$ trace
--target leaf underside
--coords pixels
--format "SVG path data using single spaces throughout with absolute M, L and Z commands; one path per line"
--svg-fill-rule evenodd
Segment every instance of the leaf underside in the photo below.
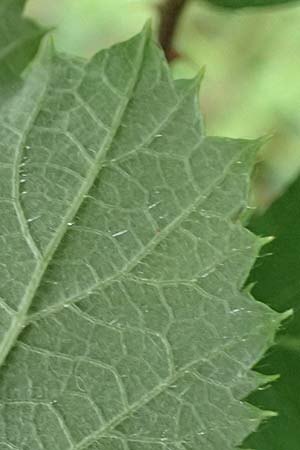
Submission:
M 252 401 L 265 407 L 278 411 L 278 417 L 264 425 L 259 432 L 252 436 L 249 441 L 250 447 L 259 450 L 298 450 L 300 439 L 299 419 L 300 401 L 299 395 L 300 387 L 300 311 L 299 307 L 300 291 L 299 281 L 300 265 L 300 212 L 299 208 L 300 188 L 300 177 L 290 187 L 285 194 L 274 203 L 265 214 L 260 217 L 254 217 L 250 224 L 252 230 L 262 235 L 273 235 L 277 238 L 267 246 L 262 253 L 263 258 L 259 259 L 258 263 L 251 275 L 251 279 L 256 281 L 254 292 L 255 296 L 262 300 L 267 300 L 270 305 L 280 312 L 290 308 L 294 309 L 293 319 L 286 325 L 278 337 L 276 346 L 260 364 L 262 370 L 267 373 L 280 373 L 280 379 L 269 389 L 261 391 L 251 397 Z
M 145 31 L 129 41 L 97 54 L 91 61 L 75 60 L 46 49 L 40 55 L 20 90 L 1 107 L 0 114 L 0 235 L 0 450 L 37 450 L 233 450 L 268 414 L 241 400 L 267 378 L 251 370 L 271 343 L 282 316 L 255 300 L 241 289 L 263 242 L 236 222 L 237 214 L 246 207 L 249 178 L 259 142 L 204 137 L 198 106 L 198 81 L 173 81 L 160 51 Z

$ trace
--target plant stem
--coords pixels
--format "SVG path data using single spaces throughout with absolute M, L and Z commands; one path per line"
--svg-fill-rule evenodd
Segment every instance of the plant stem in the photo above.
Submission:
M 161 15 L 159 31 L 159 41 L 169 62 L 176 58 L 176 53 L 173 47 L 173 41 L 179 19 L 187 0 L 165 0 L 163 4 L 160 7 L 160 13 Z

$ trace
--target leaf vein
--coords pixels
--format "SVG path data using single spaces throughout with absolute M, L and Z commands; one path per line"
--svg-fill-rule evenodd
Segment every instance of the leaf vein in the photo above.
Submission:
M 0 366 L 2 365 L 15 343 L 26 322 L 27 314 L 37 290 L 48 266 L 53 256 L 61 242 L 68 228 L 68 223 L 72 222 L 83 202 L 93 185 L 103 165 L 105 158 L 113 140 L 120 127 L 122 120 L 139 79 L 140 72 L 143 66 L 145 46 L 148 41 L 148 36 L 144 35 L 137 53 L 136 71 L 127 88 L 128 92 L 115 114 L 114 123 L 112 127 L 111 132 L 104 141 L 93 166 L 91 168 L 82 187 L 78 192 L 74 201 L 70 206 L 61 224 L 57 229 L 56 233 L 46 249 L 42 259 L 41 258 L 34 271 L 30 282 L 20 303 L 18 311 L 12 321 L 9 328 L 0 345 Z M 17 213 L 22 212 L 17 207 Z M 20 221 L 24 226 L 24 219 Z M 36 107 L 34 112 L 38 112 Z

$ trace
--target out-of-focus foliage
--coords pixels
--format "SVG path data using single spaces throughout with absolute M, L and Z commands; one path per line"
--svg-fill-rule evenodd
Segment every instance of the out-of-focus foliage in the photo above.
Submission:
M 213 4 L 219 6 L 226 8 L 231 8 L 235 9 L 236 8 L 257 7 L 268 7 L 270 6 L 282 4 L 294 2 L 296 0 L 206 0 Z
M 209 5 L 203 0 L 203 4 L 194 2 L 189 3 L 180 22 L 176 38 L 176 47 L 182 56 L 172 64 L 175 77 L 193 76 L 203 65 L 207 66 L 201 101 L 208 127 L 207 134 L 247 137 L 255 137 L 266 134 L 274 134 L 273 140 L 264 148 L 263 161 L 257 176 L 256 188 L 260 204 L 266 204 L 298 170 L 300 165 L 300 85 L 299 78 L 300 56 L 299 46 L 300 38 L 300 3 L 282 7 L 233 11 L 225 10 Z M 83 1 L 65 0 L 30 0 L 27 6 L 27 14 L 38 19 L 47 26 L 56 24 L 55 43 L 58 48 L 77 54 L 89 56 L 99 49 L 128 38 L 140 29 L 147 18 L 153 17 L 154 27 L 158 24 L 158 2 L 154 0 L 87 0 Z
M 150 0 L 50 0 L 28 0 L 27 5 L 27 14 L 39 19 L 43 23 L 49 26 L 55 24 L 57 28 L 54 34 L 55 38 L 55 44 L 58 49 L 75 54 L 89 57 L 95 53 L 101 48 L 108 47 L 130 37 L 141 29 L 148 18 L 155 16 L 156 9 Z
M 204 63 L 206 67 L 206 74 L 201 98 L 202 108 L 208 126 L 207 133 L 214 134 L 254 137 L 260 135 L 274 135 L 264 148 L 257 176 L 256 188 L 259 200 L 263 204 L 268 204 L 272 198 L 299 169 L 300 159 L 300 85 L 299 78 L 300 56 L 299 48 L 300 34 L 300 6 L 252 10 L 232 11 L 191 4 L 181 24 L 177 40 L 177 46 L 184 59 L 176 61 L 174 69 L 177 76 L 182 76 L 193 67 L 197 68 Z
M 300 436 L 299 420 L 300 400 L 300 301 L 300 284 L 299 280 L 300 266 L 300 178 L 298 177 L 285 194 L 274 203 L 263 216 L 253 217 L 250 226 L 252 231 L 261 235 L 274 235 L 276 238 L 262 250 L 262 255 L 269 255 L 258 259 L 255 267 L 252 272 L 250 281 L 256 282 L 253 291 L 255 298 L 265 302 L 278 311 L 284 311 L 288 308 L 294 308 L 294 315 L 290 322 L 284 325 L 281 334 L 277 337 L 278 343 L 260 364 L 260 370 L 268 374 L 280 373 L 280 379 L 272 385 L 272 388 L 257 392 L 251 396 L 251 401 L 263 408 L 279 411 L 278 417 L 266 422 L 259 431 L 250 437 L 247 443 L 250 448 L 261 450 L 299 450 Z
M 40 40 L 45 31 L 32 21 L 22 17 L 25 0 L 0 0 L 0 87 L 2 96 L 14 80 L 16 82 L 20 74 L 34 56 L 39 46 Z

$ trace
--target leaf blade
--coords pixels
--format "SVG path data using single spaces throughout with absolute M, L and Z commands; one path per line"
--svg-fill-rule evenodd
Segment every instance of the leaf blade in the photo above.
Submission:
M 203 137 L 195 82 L 173 83 L 166 64 L 156 46 L 144 31 L 140 36 L 97 55 L 89 63 L 58 55 L 44 57 L 22 89 L 1 111 L 4 137 L 1 168 L 6 171 L 6 181 L 14 178 L 10 160 L 22 149 L 22 157 L 16 158 L 20 169 L 20 204 L 32 239 L 41 255 L 41 261 L 34 255 L 13 208 L 16 199 L 10 182 L 6 182 L 6 217 L 0 218 L 0 226 L 6 236 L 5 245 L 1 250 L 7 268 L 1 272 L 2 322 L 2 366 L 0 390 L 0 436 L 7 444 L 21 449 L 26 445 L 36 449 L 94 448 L 193 449 L 201 445 L 210 450 L 232 450 L 266 415 L 240 399 L 263 381 L 250 370 L 270 344 L 282 317 L 241 290 L 261 244 L 257 238 L 233 220 L 239 210 L 245 208 L 250 174 L 260 142 Z M 5 342 L 6 324 L 15 333 L 8 332 L 9 349 Z M 30 292 L 22 303 L 24 287 Z M 10 325 L 10 320 L 18 320 L 18 327 Z M 45 422 L 52 433 L 45 432 Z

